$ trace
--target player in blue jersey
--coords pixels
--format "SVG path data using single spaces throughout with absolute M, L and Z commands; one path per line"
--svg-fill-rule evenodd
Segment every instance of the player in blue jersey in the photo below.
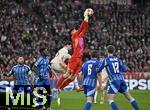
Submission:
M 29 78 L 31 74 L 31 72 L 30 67 L 24 64 L 24 59 L 23 57 L 19 57 L 17 60 L 18 64 L 14 66 L 13 66 L 11 70 L 8 74 L 4 73 L 5 74 L 3 75 L 8 77 L 12 75 L 14 76 L 14 85 L 13 94 L 11 94 L 11 96 L 12 102 L 13 100 L 16 96 L 18 92 L 19 93 L 23 91 L 26 93 L 28 92 L 32 92 L 32 90 L 30 86 L 30 83 Z
M 90 109 L 92 105 L 93 99 L 95 95 L 97 85 L 97 81 L 98 73 L 99 73 L 98 69 L 101 64 L 101 63 L 98 58 L 98 55 L 96 51 L 94 51 L 93 53 L 92 51 L 92 56 L 91 60 L 86 61 L 82 66 L 81 71 L 80 75 L 81 73 L 83 76 L 83 84 L 84 94 L 86 95 L 87 99 L 87 101 L 83 109 L 84 110 L 90 110 Z M 100 83 L 99 77 L 98 79 L 99 83 Z
M 34 69 L 36 73 L 36 78 L 37 78 L 35 86 L 40 88 L 42 87 L 46 89 L 47 94 L 46 98 L 47 98 L 46 106 L 47 110 L 48 110 L 50 109 L 51 99 L 52 101 L 51 92 L 50 84 L 49 75 L 51 75 L 51 72 L 55 73 L 53 72 L 55 71 L 51 70 L 51 68 L 49 64 L 50 63 L 49 60 L 48 56 L 48 52 L 46 48 L 41 48 L 40 51 L 41 57 L 38 58 L 34 65 Z M 38 104 L 39 104 L 40 109 L 43 109 L 43 104 L 42 102 L 44 101 L 40 100 Z M 38 93 L 41 94 L 43 93 L 43 90 L 39 90 Z
M 128 99 L 135 110 L 139 110 L 138 104 L 137 103 L 133 97 L 132 97 L 128 91 L 128 89 L 126 83 L 124 79 L 123 73 L 127 71 L 127 68 L 126 67 L 121 60 L 117 57 L 113 55 L 115 52 L 115 47 L 111 45 L 110 44 L 107 48 L 108 57 L 107 57 L 103 60 L 102 64 L 98 70 L 99 71 L 101 71 L 105 66 L 108 75 L 109 81 L 109 85 L 107 90 L 108 94 L 108 100 L 110 107 L 111 105 L 112 110 L 119 110 L 118 106 L 117 105 L 114 100 L 115 94 L 116 96 L 117 92 L 119 92 L 123 94 L 124 94 L 124 96 Z
M 12 75 L 14 75 L 15 80 L 14 81 L 14 85 L 30 85 L 29 78 L 29 74 L 31 73 L 30 68 L 30 67 L 24 64 L 24 58 L 23 57 L 19 57 L 17 61 L 19 63 L 17 65 L 13 66 L 10 72 L 8 73 L 10 74 L 5 74 L 5 76 L 9 76 L 8 77 Z

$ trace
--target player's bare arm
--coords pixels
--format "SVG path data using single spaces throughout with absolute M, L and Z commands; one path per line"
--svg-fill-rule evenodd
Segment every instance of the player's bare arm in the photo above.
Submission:
M 12 72 L 7 73 L 9 74 L 5 73 L 4 72 L 3 76 L 10 77 L 12 74 Z
M 89 17 L 91 17 L 94 13 L 93 9 L 89 8 L 87 8 L 84 13 L 84 19 L 78 30 L 78 31 L 80 34 L 80 36 L 85 36 L 83 35 L 87 32 L 88 28 L 88 25 Z

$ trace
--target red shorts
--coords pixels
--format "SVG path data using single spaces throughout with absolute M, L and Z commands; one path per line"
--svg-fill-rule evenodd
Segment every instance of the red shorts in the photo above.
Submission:
M 78 74 L 79 73 L 82 66 L 82 58 L 75 58 L 74 57 L 70 58 L 70 60 L 68 62 L 68 68 L 67 66 L 68 71 L 74 74 Z

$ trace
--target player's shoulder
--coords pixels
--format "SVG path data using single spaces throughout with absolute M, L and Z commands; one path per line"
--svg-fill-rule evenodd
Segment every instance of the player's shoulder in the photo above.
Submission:
M 42 60 L 43 58 L 44 57 L 41 56 L 37 57 L 37 60 Z
M 14 69 L 18 67 L 18 65 L 16 65 L 11 68 Z
M 69 51 L 65 48 L 67 47 L 64 47 L 62 48 L 58 51 L 64 52 L 65 51 Z
M 96 63 L 98 60 L 99 59 L 93 58 L 89 60 L 88 59 L 87 63 Z
M 117 56 L 113 55 L 114 56 L 109 56 L 105 58 L 105 60 L 114 61 L 118 61 L 119 59 Z
M 25 63 L 24 66 L 25 67 L 29 69 L 31 68 L 27 65 Z
M 47 55 L 46 58 L 47 59 L 49 60 L 49 57 Z

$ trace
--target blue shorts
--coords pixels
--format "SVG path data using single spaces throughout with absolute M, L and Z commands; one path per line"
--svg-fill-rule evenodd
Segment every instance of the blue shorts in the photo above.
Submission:
M 50 81 L 47 77 L 47 79 L 42 79 L 44 80 L 37 79 L 36 82 L 36 86 L 42 87 L 45 86 L 50 86 Z
M 128 88 L 125 81 L 123 80 L 117 80 L 112 82 L 111 82 L 108 87 L 107 89 L 107 93 L 112 94 L 116 94 L 117 92 L 124 93 L 128 92 Z
M 84 85 L 83 87 L 84 91 L 84 93 L 86 96 L 86 97 L 90 96 L 94 97 L 95 96 L 96 88 L 97 87 L 92 87 Z

